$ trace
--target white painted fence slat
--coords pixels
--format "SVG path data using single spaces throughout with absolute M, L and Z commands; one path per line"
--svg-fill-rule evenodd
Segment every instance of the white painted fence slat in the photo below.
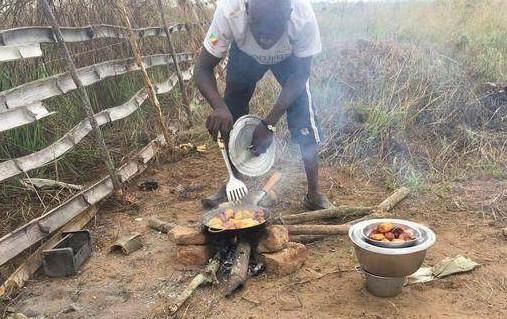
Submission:
M 5 62 L 17 60 L 21 59 L 25 59 L 37 57 L 41 57 L 43 54 L 39 44 L 28 44 L 30 45 L 17 46 L 11 47 L 13 46 L 0 46 L 0 62 Z
M 56 113 L 57 112 L 51 112 L 40 102 L 36 102 L 36 103 L 29 105 L 24 108 L 19 108 L 11 110 L 6 112 L 0 113 L 0 132 L 4 131 L 34 122 L 41 119 Z
M 44 43 L 55 43 L 51 27 L 39 26 L 41 27 L 26 27 L 4 30 L 0 31 L 0 62 L 4 62 L 30 58 L 39 57 L 43 55 L 40 45 Z M 116 38 L 123 39 L 127 38 L 127 31 L 125 27 L 110 25 L 92 25 L 83 27 L 67 27 L 61 28 L 65 42 L 80 42 L 103 38 Z M 163 27 L 150 27 L 146 28 L 135 29 L 134 31 L 140 38 L 153 37 L 167 37 Z M 169 27 L 170 33 L 188 31 L 205 23 L 178 23 Z
M 49 98 L 67 93 L 76 88 L 68 72 L 23 84 L 5 91 L 0 92 L 0 113 L 17 108 L 26 106 Z M 85 86 L 89 86 L 106 78 L 124 74 L 128 72 L 136 71 L 140 69 L 135 63 L 131 57 L 127 59 L 113 60 L 88 66 L 78 69 L 78 75 Z M 173 62 L 170 54 L 160 54 L 143 57 L 143 62 L 146 68 L 167 64 L 172 64 Z M 186 62 L 192 60 L 192 54 L 180 53 L 178 56 L 178 62 Z
M 55 39 L 53 35 L 51 27 L 47 26 L 36 26 L 32 27 L 22 27 L 4 30 L 0 31 L 0 46 L 22 46 L 28 44 L 55 43 Z M 127 29 L 121 26 L 102 24 L 79 27 L 61 27 L 61 29 L 65 42 L 79 42 L 102 38 L 127 38 Z M 166 37 L 163 27 L 148 27 L 133 30 L 140 37 Z M 193 23 L 185 24 L 180 22 L 169 27 L 171 33 L 182 31 L 187 31 L 196 26 L 201 25 L 198 23 Z
M 49 236 L 79 214 L 90 207 L 95 203 L 105 198 L 111 194 L 113 189 L 110 177 L 105 177 L 83 191 L 77 194 L 61 205 L 53 209 L 40 217 L 35 219 L 6 235 L 0 239 L 0 266 L 4 264 L 28 248 Z M 153 149 L 159 150 L 166 143 L 164 138 L 160 135 L 152 141 L 139 152 L 136 158 L 129 160 L 126 164 L 119 168 L 118 173 L 122 177 L 122 181 L 126 181 L 144 170 L 146 166 L 138 164 L 137 158 L 148 158 L 149 154 L 153 157 L 157 152 L 153 152 Z
M 21 173 L 30 171 L 48 164 L 52 162 L 70 150 L 93 130 L 87 118 L 83 120 L 54 143 L 43 149 L 25 156 L 5 161 L 0 163 L 0 181 L 7 179 Z M 106 109 L 94 115 L 99 126 L 127 117 L 137 110 L 147 98 L 148 95 L 145 89 L 141 89 L 128 101 L 121 105 Z M 171 91 L 177 83 L 177 77 L 173 74 L 167 81 L 155 85 L 157 94 L 163 94 Z M 190 80 L 193 72 L 193 66 L 182 73 L 184 80 Z

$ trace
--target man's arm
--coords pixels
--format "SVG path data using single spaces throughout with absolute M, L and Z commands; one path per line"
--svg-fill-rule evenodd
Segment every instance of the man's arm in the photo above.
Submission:
M 312 57 L 306 57 L 304 58 L 295 58 L 294 68 L 294 72 L 290 74 L 275 104 L 265 120 L 267 124 L 275 125 L 287 110 L 289 107 L 304 91 L 311 72 L 311 65 Z
M 201 51 L 198 62 L 195 80 L 198 88 L 201 93 L 206 99 L 213 109 L 213 111 L 206 121 L 206 126 L 211 135 L 215 138 L 220 130 L 222 136 L 226 136 L 232 128 L 233 122 L 232 116 L 227 106 L 218 92 L 217 84 L 214 72 L 214 68 L 218 65 L 221 59 L 218 58 L 209 53 L 204 47 Z

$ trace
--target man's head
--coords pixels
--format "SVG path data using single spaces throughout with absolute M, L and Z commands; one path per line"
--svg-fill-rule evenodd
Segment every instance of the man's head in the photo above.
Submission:
M 287 27 L 291 12 L 291 0 L 249 0 L 247 4 L 248 21 L 250 29 L 256 41 L 262 49 L 266 49 L 270 48 L 281 38 Z

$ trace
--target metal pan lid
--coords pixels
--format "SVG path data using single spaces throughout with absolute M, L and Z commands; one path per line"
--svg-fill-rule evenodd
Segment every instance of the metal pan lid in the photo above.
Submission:
M 274 163 L 276 150 L 275 143 L 272 143 L 265 153 L 258 156 L 256 156 L 251 152 L 250 147 L 252 140 L 253 133 L 257 125 L 262 122 L 260 117 L 253 115 L 245 115 L 238 119 L 231 130 L 229 138 L 229 156 L 232 163 L 241 174 L 252 177 L 260 176 L 265 174 L 270 170 Z

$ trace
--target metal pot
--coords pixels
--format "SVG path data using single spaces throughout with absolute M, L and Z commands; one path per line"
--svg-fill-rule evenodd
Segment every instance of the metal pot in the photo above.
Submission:
M 389 277 L 405 277 L 417 271 L 423 263 L 427 249 L 435 243 L 436 239 L 436 235 L 429 228 L 419 224 L 403 220 L 395 219 L 372 219 L 354 224 L 349 231 L 349 236 L 353 244 L 357 258 L 362 268 L 367 272 L 378 276 Z M 376 223 L 400 223 L 405 224 L 417 230 L 421 233 L 421 237 L 414 246 L 402 248 L 388 248 L 375 246 L 365 241 L 362 234 L 364 228 Z
M 404 285 L 406 281 L 406 277 L 389 277 L 377 276 L 370 273 L 361 269 L 357 269 L 363 276 L 365 280 L 365 286 L 368 291 L 373 295 L 379 297 L 394 297 L 400 294 Z

